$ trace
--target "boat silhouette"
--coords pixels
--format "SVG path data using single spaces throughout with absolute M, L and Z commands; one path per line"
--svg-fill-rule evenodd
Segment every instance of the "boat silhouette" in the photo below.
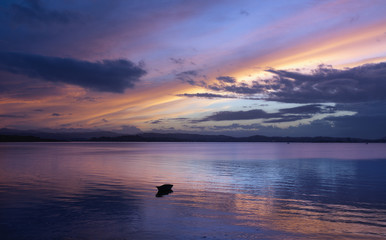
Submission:
M 173 192 L 172 187 L 174 186 L 171 184 L 163 184 L 165 185 L 157 186 L 156 186 L 158 190 L 157 195 L 156 193 L 156 197 L 162 197 L 164 195 L 168 195 L 168 194 Z

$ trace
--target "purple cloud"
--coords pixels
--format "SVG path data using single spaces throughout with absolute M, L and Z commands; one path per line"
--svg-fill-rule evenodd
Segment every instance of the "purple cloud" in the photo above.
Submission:
M 178 64 L 181 65 L 185 63 L 185 59 L 181 58 L 175 58 L 171 57 L 170 59 L 172 63 Z
M 273 92 L 270 97 L 273 100 L 284 102 L 295 102 L 299 103 L 312 102 L 338 102 L 342 103 L 359 102 L 386 100 L 386 96 L 384 93 L 386 90 L 386 83 L 384 80 L 386 76 L 386 62 L 374 64 L 367 64 L 353 68 L 349 68 L 342 70 L 335 69 L 330 66 L 322 65 L 310 74 L 304 74 L 295 72 L 280 70 L 266 70 L 276 75 L 275 83 L 270 86 L 277 88 L 277 91 Z
M 227 76 L 219 76 L 221 77 L 217 77 L 216 79 L 221 82 L 228 83 L 235 83 L 236 81 L 237 80 L 233 77 Z
M 275 74 L 273 79 L 254 81 L 250 84 L 242 82 L 237 84 L 234 78 L 227 76 L 221 76 L 217 78 L 218 83 L 207 85 L 194 79 L 198 75 L 191 75 L 189 83 L 193 85 L 200 86 L 214 91 L 223 92 L 227 92 L 249 96 L 255 94 L 265 94 L 264 100 L 266 100 L 290 103 L 321 103 L 325 102 L 348 103 L 373 101 L 386 100 L 386 81 L 383 80 L 386 78 L 386 62 L 381 63 L 367 64 L 352 68 L 348 68 L 341 70 L 332 68 L 331 66 L 321 65 L 309 74 L 292 71 L 270 69 L 265 71 Z
M 21 115 L 7 114 L 0 114 L 0 118 L 26 118 L 26 117 L 25 115 Z
M 135 83 L 139 81 L 142 76 L 146 74 L 145 70 L 130 61 L 122 59 L 114 60 L 104 60 L 97 62 L 93 62 L 85 61 L 69 58 L 50 57 L 38 55 L 10 52 L 0 52 L 0 71 L 11 72 L 9 73 L 18 74 L 51 82 L 59 82 L 76 85 L 86 88 L 102 92 L 106 92 L 123 93 L 126 88 L 133 88 Z
M 263 119 L 265 123 L 271 123 L 288 122 L 305 119 L 311 118 L 314 114 L 321 113 L 333 113 L 336 109 L 332 107 L 319 104 L 311 104 L 313 105 L 308 105 L 290 108 L 279 109 L 279 112 L 269 113 L 265 111 L 260 109 L 256 109 L 245 111 L 226 111 L 216 112 L 208 116 L 198 120 L 193 120 L 192 123 L 204 122 L 209 121 L 229 121 L 246 120 Z
M 207 98 L 211 99 L 214 98 L 235 98 L 237 97 L 226 95 L 215 94 L 209 93 L 199 93 L 191 94 L 185 93 L 183 94 L 177 94 L 177 96 L 184 97 L 190 97 Z
M 15 3 L 10 5 L 10 13 L 13 20 L 18 23 L 32 24 L 35 23 L 46 23 L 44 24 L 57 23 L 64 24 L 68 23 L 73 19 L 79 18 L 77 14 L 73 12 L 64 10 L 58 11 L 49 9 L 44 7 L 39 0 L 28 0 L 30 1 L 25 0 L 17 4 Z
M 186 82 L 192 85 L 198 85 L 198 82 L 194 79 L 199 75 L 198 71 L 194 70 L 191 70 L 187 71 L 181 72 L 177 74 L 176 73 L 176 78 L 181 81 Z

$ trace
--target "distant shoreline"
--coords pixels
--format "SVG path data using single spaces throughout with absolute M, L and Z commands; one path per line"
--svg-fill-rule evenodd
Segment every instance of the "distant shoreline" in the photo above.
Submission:
M 65 136 L 64 134 L 59 134 L 46 137 L 42 134 L 28 135 L 16 135 L 0 134 L 0 142 L 82 142 L 86 141 L 97 142 L 278 142 L 291 143 L 295 142 L 304 143 L 386 143 L 386 138 L 376 139 L 348 138 L 330 137 L 317 136 L 319 137 L 272 137 L 257 135 L 246 137 L 234 137 L 223 135 L 211 135 L 189 134 L 181 134 L 175 133 L 171 134 L 149 133 L 144 133 L 140 134 L 134 135 L 110 136 L 88 137 Z

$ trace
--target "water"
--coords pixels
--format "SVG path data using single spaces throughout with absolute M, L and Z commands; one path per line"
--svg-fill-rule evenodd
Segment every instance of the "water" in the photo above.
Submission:
M 246 143 L 1 143 L 0 148 L 0 239 L 190 239 L 386 239 L 386 144 Z M 166 183 L 174 184 L 173 193 L 162 197 L 155 197 L 157 190 L 155 186 Z

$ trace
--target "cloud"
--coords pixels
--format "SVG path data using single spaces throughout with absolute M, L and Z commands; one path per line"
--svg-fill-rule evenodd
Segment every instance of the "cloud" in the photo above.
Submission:
M 128 134 L 137 134 L 143 132 L 140 129 L 134 126 L 130 125 L 122 125 L 120 130 L 119 131 L 118 129 L 119 133 Z
M 263 110 L 257 109 L 253 109 L 255 110 L 243 111 L 226 111 L 216 112 L 211 115 L 200 120 L 195 121 L 195 122 L 216 121 L 226 121 L 241 120 L 260 119 L 264 119 L 271 118 L 277 116 L 277 114 L 268 113 Z
M 205 130 L 207 128 L 204 126 L 198 126 L 192 125 L 194 126 L 190 125 L 183 125 L 183 127 L 185 127 L 187 129 L 195 129 L 201 131 Z
M 253 81 L 251 85 L 242 82 L 240 83 L 227 84 L 226 82 L 222 81 L 221 82 L 206 86 L 206 88 L 207 88 L 214 91 L 222 91 L 234 93 L 239 94 L 243 94 L 248 95 L 252 94 L 263 93 L 268 90 L 272 90 L 271 89 L 264 85 L 259 84 L 257 81 Z M 204 85 L 200 85 L 201 87 L 205 87 Z
M 175 96 L 186 97 L 190 97 L 207 98 L 211 99 L 214 98 L 235 98 L 237 97 L 226 95 L 215 94 L 209 93 L 197 93 L 191 94 L 185 93 L 183 94 L 178 94 Z
M 256 123 L 244 125 L 243 124 L 235 123 L 228 125 L 218 125 L 210 126 L 206 128 L 208 130 L 207 134 L 214 134 L 213 131 L 232 136 L 250 136 L 254 135 L 275 136 L 308 137 L 324 136 L 339 137 L 352 137 L 373 139 L 377 139 L 386 137 L 386 115 L 378 116 L 366 116 L 354 115 L 352 116 L 328 117 L 321 120 L 316 120 L 308 124 L 302 124 L 294 126 L 290 126 L 287 128 L 280 128 L 273 125 L 263 125 Z
M 269 113 L 265 111 L 260 109 L 256 109 L 245 111 L 226 111 L 216 112 L 211 115 L 201 119 L 197 120 L 193 120 L 192 123 L 196 123 L 210 121 L 227 121 L 248 120 L 263 119 L 265 123 L 271 123 L 288 122 L 311 118 L 314 114 L 323 113 L 334 113 L 336 109 L 330 106 L 326 106 L 319 104 L 311 104 L 313 105 L 308 105 L 297 107 L 280 109 L 279 112 Z
M 280 85 L 277 91 L 272 94 L 270 98 L 277 101 L 286 102 L 296 102 L 300 103 L 307 102 L 337 102 L 341 103 L 360 102 L 386 100 L 386 96 L 384 93 L 386 90 L 386 62 L 374 64 L 367 64 L 353 68 L 349 68 L 342 70 L 335 69 L 330 66 L 322 65 L 310 74 L 304 74 L 295 72 L 280 70 L 266 70 L 276 75 L 277 81 L 274 86 Z
M 216 125 L 211 127 L 212 130 L 232 130 L 236 129 L 251 130 L 255 130 L 261 127 L 261 125 L 259 124 L 253 124 L 245 125 L 234 123 L 234 124 L 222 126 L 218 126 Z
M 243 95 L 264 94 L 264 99 L 274 101 L 292 103 L 321 103 L 325 102 L 348 103 L 372 101 L 386 100 L 386 66 L 386 62 L 372 64 L 366 64 L 361 66 L 339 70 L 327 65 L 321 65 L 309 74 L 300 73 L 295 71 L 279 70 L 272 69 L 266 70 L 274 75 L 272 79 L 253 81 L 249 85 L 243 82 L 237 83 L 234 81 L 224 81 L 224 77 L 218 77 L 219 82 L 209 85 L 205 85 L 195 82 L 196 85 L 215 91 L 229 92 Z
M 249 16 L 250 14 L 248 11 L 244 10 L 240 10 L 240 14 L 245 16 Z
M 181 58 L 174 58 L 172 57 L 170 58 L 171 62 L 172 62 L 176 64 L 177 64 L 181 65 L 185 63 L 185 59 Z
M 237 80 L 233 77 L 227 76 L 219 76 L 221 77 L 217 77 L 216 79 L 221 82 L 228 83 L 235 83 L 236 81 Z
M 63 11 L 51 10 L 44 7 L 39 0 L 26 0 L 19 4 L 15 4 L 15 3 L 10 6 L 10 13 L 13 20 L 18 23 L 32 24 L 35 23 L 42 23 L 49 24 L 54 23 L 67 24 L 73 19 L 77 18 L 79 16 L 75 13 L 70 11 Z
M 85 96 L 82 96 L 78 97 L 74 97 L 74 99 L 78 102 L 99 102 L 97 101 L 102 98 L 98 97 L 95 97 Z
M 186 82 L 192 85 L 198 85 L 198 81 L 197 83 L 194 79 L 199 75 L 198 71 L 194 70 L 191 70 L 182 72 L 176 74 L 176 78 L 181 81 Z
M 52 116 L 61 116 L 61 114 L 57 113 L 52 113 Z
M 180 117 L 178 118 L 166 118 L 158 119 L 147 121 L 146 122 L 146 123 L 153 124 L 167 123 L 176 122 L 184 122 L 190 119 L 188 118 Z
M 279 118 L 275 119 L 265 120 L 264 123 L 276 123 L 291 122 L 306 119 L 308 119 L 312 117 L 312 115 L 308 114 L 303 114 L 301 115 L 281 115 Z
M 366 116 L 352 115 L 354 116 L 330 117 L 325 118 L 322 120 L 316 120 L 308 124 L 302 124 L 290 127 L 284 129 L 271 126 L 260 126 L 257 134 L 272 136 L 276 135 L 279 136 L 292 136 L 296 137 L 313 136 L 349 137 L 355 137 L 362 138 L 377 139 L 386 137 L 386 125 L 384 124 L 386 121 L 386 116 Z
M 0 118 L 26 118 L 26 116 L 24 115 L 20 115 L 6 114 L 0 114 Z
M 306 114 L 325 113 L 331 113 L 335 112 L 336 108 L 332 106 L 328 106 L 320 104 L 309 104 L 311 105 L 306 105 L 297 107 L 280 109 L 279 112 L 285 114 L 301 114 L 308 113 Z
M 326 118 L 326 120 L 331 122 L 333 127 L 330 131 L 325 133 L 327 135 L 339 134 L 341 136 L 348 136 L 368 138 L 386 138 L 386 115 L 371 116 L 361 115 L 355 115 L 353 116 L 346 116 L 335 118 Z
M 162 123 L 162 120 L 153 120 L 155 121 L 151 121 L 150 124 L 157 124 Z
M 32 78 L 36 78 L 52 82 L 59 82 L 76 85 L 86 88 L 98 91 L 105 92 L 123 93 L 126 88 L 133 88 L 135 83 L 139 81 L 140 77 L 146 74 L 145 70 L 130 61 L 122 59 L 114 60 L 104 60 L 96 62 L 83 61 L 70 58 L 49 57 L 45 56 L 11 52 L 0 52 L 0 70 L 16 74 L 24 75 Z

